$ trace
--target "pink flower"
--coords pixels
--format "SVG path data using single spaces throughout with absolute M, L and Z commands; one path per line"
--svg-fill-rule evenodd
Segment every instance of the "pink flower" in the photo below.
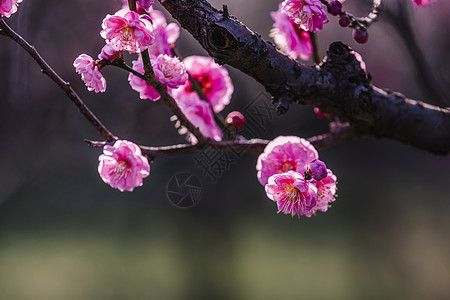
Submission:
M 103 181 L 112 187 L 120 190 L 121 192 L 126 191 L 133 191 L 134 187 L 142 186 L 144 178 L 148 176 L 150 172 L 150 167 L 147 158 L 142 155 L 139 147 L 131 142 L 123 140 L 117 140 L 113 146 L 109 145 L 104 146 L 103 153 L 99 158 L 99 162 L 98 171 Z
M 0 0 L 0 16 L 4 16 L 9 18 L 13 13 L 17 12 L 18 3 L 22 2 L 22 0 Z
M 323 24 L 330 22 L 323 8 L 323 6 L 320 0 L 286 0 L 281 4 L 282 8 L 281 12 L 287 15 L 296 24 L 303 30 L 307 31 L 314 32 L 323 28 Z
M 212 112 L 209 103 L 200 99 L 200 98 L 192 94 L 187 97 L 181 99 L 174 97 L 176 102 L 185 116 L 195 127 L 199 128 L 200 133 L 204 136 L 218 141 L 222 140 L 222 132 L 216 123 Z M 191 134 L 191 139 L 193 144 L 197 144 L 197 139 Z M 176 91 L 175 89 L 172 93 Z
M 424 6 L 425 7 L 431 4 L 432 3 L 436 2 L 436 0 L 412 0 L 416 6 L 416 7 L 420 6 Z
M 194 80 L 199 82 L 203 92 L 206 97 L 210 102 L 215 112 L 220 112 L 230 101 L 234 88 L 227 70 L 223 67 L 214 62 L 213 58 L 200 56 L 188 56 L 183 61 L 188 72 Z M 184 98 L 195 98 L 200 99 L 200 98 L 193 88 L 190 81 L 188 81 L 182 86 L 173 92 L 173 96 L 181 102 L 182 102 Z
M 81 54 L 78 58 L 77 57 L 72 65 L 76 68 L 76 72 L 80 74 L 82 79 L 87 87 L 89 91 L 102 92 L 106 91 L 106 81 L 101 72 L 100 72 L 96 63 L 91 57 L 85 54 Z
M 175 88 L 177 88 L 186 82 L 188 78 L 185 67 L 179 59 L 175 57 L 169 57 L 171 56 L 161 54 L 157 57 L 152 56 L 150 57 L 153 69 L 156 77 L 159 81 L 167 86 L 169 90 Z M 149 99 L 153 101 L 159 100 L 160 96 L 152 86 L 148 84 L 142 79 L 130 72 L 128 79 L 131 87 L 140 94 L 140 99 Z M 137 60 L 132 62 L 134 70 L 142 74 L 144 73 L 144 69 L 142 59 L 140 56 Z
M 310 217 L 318 211 L 326 212 L 329 207 L 331 202 L 335 201 L 337 186 L 336 188 L 337 181 L 337 177 L 333 174 L 331 170 L 327 170 L 327 177 L 319 181 L 311 180 L 311 183 L 316 186 L 317 190 L 318 198 L 316 205 L 310 210 L 305 213 L 306 217 Z
M 148 99 L 154 101 L 159 100 L 160 96 L 152 86 L 146 83 L 146 81 L 131 73 L 129 73 L 128 80 L 130 85 L 132 89 L 139 93 L 141 99 Z M 132 61 L 132 69 L 144 75 L 144 71 L 143 62 L 141 56 L 140 55 L 136 61 Z
M 318 154 L 315 148 L 305 139 L 294 136 L 280 136 L 269 142 L 263 153 L 258 158 L 256 167 L 257 171 L 257 178 L 262 185 L 266 185 L 270 176 L 277 174 L 284 173 L 288 171 L 295 171 L 301 174 L 304 174 L 311 162 L 318 159 Z
M 101 60 L 105 59 L 106 60 L 113 60 L 116 53 L 118 53 L 111 44 L 105 44 L 105 45 L 101 50 L 100 54 L 98 55 L 98 59 Z
M 171 88 L 177 88 L 182 85 L 188 80 L 188 76 L 185 68 L 183 63 L 176 57 L 172 57 L 164 54 L 161 54 L 151 60 L 153 69 L 156 77 L 162 84 L 166 85 Z
M 271 16 L 274 21 L 273 28 L 271 31 L 270 35 L 274 40 L 275 44 L 285 53 L 290 57 L 294 59 L 298 57 L 303 60 L 309 60 L 313 52 L 312 45 L 309 33 L 299 28 L 291 20 L 286 14 L 281 13 L 282 6 L 280 3 L 278 10 L 275 12 L 271 12 Z
M 138 0 L 136 1 L 137 7 L 138 7 L 144 10 L 149 10 L 150 7 L 154 4 L 154 0 Z
M 301 174 L 294 171 L 290 171 L 282 174 L 275 174 L 268 178 L 268 182 L 265 186 L 265 190 L 269 199 L 270 199 L 277 203 L 278 211 L 286 214 L 302 216 L 308 213 L 315 206 L 318 199 L 317 189 L 316 186 L 305 180 Z
M 137 13 L 133 11 L 129 11 L 122 9 L 112 16 L 108 14 L 103 21 L 101 35 L 106 41 L 108 43 L 112 45 L 116 51 L 128 51 L 131 53 L 141 52 L 149 47 L 154 42 L 154 35 L 152 32 L 152 26 L 146 15 L 141 16 Z
M 153 10 L 148 11 L 153 22 L 153 32 L 155 36 L 155 40 L 153 44 L 149 46 L 148 50 L 150 54 L 157 56 L 160 54 L 166 54 L 172 56 L 172 49 L 175 43 L 178 38 L 180 33 L 180 29 L 178 25 L 174 23 L 167 24 L 166 20 L 163 13 L 157 10 Z

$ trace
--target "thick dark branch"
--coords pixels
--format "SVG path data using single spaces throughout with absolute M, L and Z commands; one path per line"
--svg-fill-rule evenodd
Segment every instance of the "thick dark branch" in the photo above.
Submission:
M 450 150 L 450 109 L 436 107 L 406 98 L 405 96 L 372 86 L 348 47 L 339 42 L 331 44 L 326 62 L 319 67 L 310 67 L 292 60 L 276 50 L 273 45 L 265 41 L 258 35 L 234 18 L 214 9 L 206 0 L 166 0 L 163 5 L 200 43 L 219 63 L 231 65 L 259 81 L 279 104 L 279 111 L 286 111 L 291 102 L 317 106 L 323 111 L 335 115 L 356 125 L 379 137 L 389 137 L 435 153 L 448 154 Z
M 0 18 L 0 26 L 2 34 L 3 35 L 7 36 L 13 40 L 29 53 L 36 62 L 41 68 L 43 73 L 50 77 L 66 94 L 69 98 L 77 107 L 81 113 L 96 129 L 106 141 L 111 141 L 117 139 L 100 121 L 88 107 L 84 103 L 72 88 L 69 83 L 63 80 L 48 64 L 37 51 L 34 46 L 32 46 L 6 24 L 2 18 Z

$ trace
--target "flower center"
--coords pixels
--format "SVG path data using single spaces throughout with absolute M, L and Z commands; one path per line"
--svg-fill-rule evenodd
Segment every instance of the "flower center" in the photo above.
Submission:
M 116 179 L 122 179 L 126 177 L 127 175 L 131 170 L 131 166 L 128 160 L 124 159 L 120 159 L 117 163 L 115 168 L 114 171 Z
M 203 75 L 192 76 L 193 79 L 200 83 L 200 85 L 202 89 L 203 94 L 206 96 L 208 96 L 210 92 L 211 92 L 213 88 L 213 84 L 211 78 L 207 75 L 203 74 Z M 194 90 L 190 82 L 188 80 L 188 83 L 186 87 L 186 91 L 189 92 L 195 91 Z
M 301 194 L 299 190 L 295 187 L 291 186 L 293 185 L 289 185 L 285 187 L 285 194 L 289 200 L 291 200 L 298 199 Z
M 284 173 L 293 170 L 295 171 L 297 167 L 298 163 L 291 160 L 285 160 L 287 161 L 283 161 L 281 165 L 281 172 L 279 173 Z
M 122 32 L 123 40 L 126 41 L 133 41 L 134 39 L 134 27 L 131 27 L 127 25 L 123 28 Z

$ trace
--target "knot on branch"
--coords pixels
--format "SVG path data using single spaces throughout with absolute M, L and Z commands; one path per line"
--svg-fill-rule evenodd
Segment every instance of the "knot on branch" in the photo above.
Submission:
M 208 32 L 208 44 L 212 47 L 221 52 L 232 52 L 236 49 L 237 43 L 235 39 L 229 32 L 227 29 L 220 27 L 216 25 L 217 26 L 212 26 L 212 27 Z
M 355 53 L 351 48 L 343 43 L 338 41 L 339 42 L 333 42 L 329 47 L 325 61 L 321 66 L 323 70 L 331 73 L 337 79 L 344 82 L 345 85 L 349 84 L 354 86 L 362 84 L 366 85 L 370 85 L 370 78 L 363 69 L 361 65 L 361 61 L 357 59 L 356 55 L 360 54 Z

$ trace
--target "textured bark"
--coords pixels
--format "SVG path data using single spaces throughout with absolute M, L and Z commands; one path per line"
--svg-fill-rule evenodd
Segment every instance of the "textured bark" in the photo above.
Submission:
M 278 112 L 285 112 L 292 102 L 308 105 L 318 106 L 322 111 L 333 114 L 378 137 L 389 137 L 438 154 L 448 154 L 450 150 L 450 108 L 442 108 L 409 99 L 400 94 L 378 88 L 370 84 L 370 78 L 361 68 L 350 48 L 340 42 L 332 43 L 322 64 L 316 67 L 308 66 L 297 62 L 280 53 L 272 44 L 265 41 L 259 36 L 226 12 L 217 11 L 206 0 L 166 0 L 163 5 L 181 25 L 191 33 L 218 63 L 231 65 L 260 82 L 278 103 Z

